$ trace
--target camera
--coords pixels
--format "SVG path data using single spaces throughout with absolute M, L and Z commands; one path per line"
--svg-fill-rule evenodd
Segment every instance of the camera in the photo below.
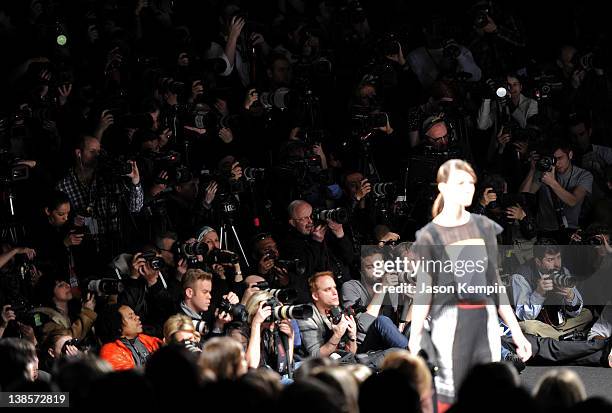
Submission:
M 342 317 L 345 315 L 348 317 L 353 316 L 353 317 L 360 313 L 366 312 L 366 308 L 358 303 L 356 305 L 344 308 L 340 306 L 334 306 L 329 312 L 328 316 L 333 325 L 337 325 L 342 321 Z
M 99 296 L 114 295 L 121 293 L 124 289 L 124 286 L 121 280 L 115 279 L 104 278 L 102 279 L 90 280 L 87 286 L 87 291 L 94 293 Z
M 272 298 L 266 302 L 266 306 L 272 307 L 272 315 L 265 321 L 280 320 L 292 320 L 290 319 L 302 320 L 311 318 L 314 314 L 311 306 L 306 304 L 302 305 L 281 305 L 277 298 Z
M 451 59 L 456 59 L 460 56 L 461 52 L 461 49 L 457 42 L 453 39 L 447 39 L 442 43 L 443 53 L 444 57 Z
M 565 274 L 557 270 L 548 275 L 552 280 L 554 285 L 559 288 L 572 288 L 576 287 L 577 282 L 577 278 L 573 276 Z
M 19 164 L 19 159 L 5 149 L 0 149 L 0 182 L 9 183 L 28 179 L 29 175 L 29 168 L 27 165 Z
M 199 255 L 204 256 L 208 254 L 209 249 L 207 244 L 203 242 L 188 243 L 178 243 L 177 246 L 178 254 L 187 257 L 195 256 Z
M 327 210 L 321 209 L 314 210 L 312 215 L 313 217 L 313 221 L 326 222 L 328 219 L 340 224 L 346 224 L 349 219 L 349 214 L 347 209 L 340 207 L 339 208 L 331 209 Z
M 259 96 L 259 101 L 265 109 L 270 109 L 275 108 L 279 109 L 283 111 L 289 108 L 291 101 L 291 90 L 285 87 L 281 87 L 272 92 L 262 92 Z
M 556 163 L 556 158 L 555 160 L 554 156 L 549 155 L 545 155 L 547 156 L 543 156 L 537 161 L 536 165 L 536 169 L 542 172 L 551 172 Z
M 142 253 L 142 259 L 143 257 L 153 270 L 160 270 L 164 268 L 165 266 L 165 262 L 162 258 L 157 256 L 155 252 L 144 252 L 146 253 Z
M 206 256 L 206 261 L 208 265 L 212 265 L 216 264 L 225 265 L 235 264 L 239 262 L 239 256 L 231 251 L 219 249 L 212 249 Z
M 264 178 L 265 174 L 265 168 L 246 167 L 244 168 L 243 169 L 243 175 L 246 179 L 251 181 L 254 180 L 260 180 Z
M 67 355 L 67 346 L 72 346 L 76 347 L 79 351 L 83 352 L 87 350 L 88 350 L 89 346 L 85 345 L 75 338 L 66 341 L 62 346 L 61 353 L 63 356 Z
M 306 269 L 305 265 L 300 261 L 302 260 L 295 258 L 297 259 L 287 260 L 275 259 L 275 265 L 284 269 L 291 273 L 299 275 L 303 275 L 305 273 Z
M 573 241 L 573 240 L 569 243 L 576 245 L 583 245 L 598 246 L 603 245 L 603 244 L 602 240 L 597 236 L 604 234 L 600 233 L 585 232 L 580 234 L 582 240 L 578 241 Z
M 351 120 L 353 124 L 353 130 L 360 131 L 370 131 L 382 127 L 386 127 L 388 122 L 388 117 L 387 113 L 383 112 L 375 112 L 371 113 L 364 114 L 360 113 L 356 113 L 352 114 Z
M 243 304 L 232 304 L 226 299 L 222 299 L 219 304 L 218 307 L 219 312 L 224 312 L 232 316 L 233 321 L 247 322 L 248 318 L 248 314 Z
M 395 184 L 391 182 L 384 182 L 380 183 L 376 183 L 372 184 L 372 191 L 375 197 L 381 198 L 379 197 L 394 196 L 396 189 Z
M 180 95 L 184 93 L 186 89 L 185 83 L 177 81 L 172 78 L 168 77 L 162 77 L 159 81 L 158 85 L 161 92 L 164 93 L 170 93 Z

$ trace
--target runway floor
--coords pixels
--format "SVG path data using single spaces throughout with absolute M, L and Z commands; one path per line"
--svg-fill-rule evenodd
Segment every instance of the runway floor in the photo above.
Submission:
M 559 367 L 550 367 L 528 366 L 520 375 L 523 385 L 530 390 L 534 387 L 538 380 L 546 371 L 558 368 L 567 368 L 576 372 L 582 380 L 585 386 L 588 397 L 596 396 L 603 397 L 612 402 L 612 368 L 596 367 L 569 366 Z

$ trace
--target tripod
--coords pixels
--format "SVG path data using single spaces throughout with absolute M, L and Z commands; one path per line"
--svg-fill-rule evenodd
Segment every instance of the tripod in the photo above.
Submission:
M 233 235 L 234 239 L 240 250 L 242 257 L 248 268 L 250 265 L 246 255 L 241 243 L 235 226 L 230 211 L 224 210 L 222 214 L 221 224 L 220 229 L 220 245 L 222 249 L 230 250 L 230 246 L 229 237 Z
M 25 237 L 25 230 L 23 225 L 19 224 L 16 215 L 16 197 L 10 185 L 6 185 L 2 195 L 3 200 L 7 203 L 9 208 L 8 213 L 8 217 L 3 217 L 3 221 L 1 225 L 1 238 L 7 240 L 11 241 L 13 245 L 17 245 L 21 237 Z

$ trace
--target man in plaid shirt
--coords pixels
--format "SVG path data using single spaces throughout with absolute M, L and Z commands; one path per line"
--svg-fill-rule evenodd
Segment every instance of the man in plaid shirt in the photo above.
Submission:
M 144 197 L 138 169 L 135 161 L 129 161 L 132 166 L 132 172 L 125 176 L 131 178 L 131 185 L 120 182 L 109 182 L 108 178 L 97 173 L 97 162 L 101 149 L 100 141 L 96 137 L 85 136 L 75 150 L 76 164 L 62 180 L 55 187 L 68 195 L 72 207 L 78 214 L 77 223 L 87 226 L 97 243 L 97 253 L 106 252 L 113 254 L 119 251 L 114 251 L 113 244 L 121 239 L 122 228 L 119 207 L 122 193 L 124 197 L 130 213 L 139 212 L 143 205 Z

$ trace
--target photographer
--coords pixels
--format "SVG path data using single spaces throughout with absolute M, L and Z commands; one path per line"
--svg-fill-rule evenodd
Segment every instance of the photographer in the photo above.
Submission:
M 543 239 L 537 242 L 533 248 L 534 258 L 518 268 L 516 272 L 512 277 L 512 288 L 516 315 L 523 332 L 541 337 L 548 337 L 558 339 L 562 334 L 574 331 L 582 331 L 592 319 L 591 311 L 583 308 L 583 300 L 580 293 L 573 282 L 568 270 L 562 266 L 562 256 L 559 246 L 554 244 L 554 240 Z
M 76 277 L 73 253 L 74 248 L 80 245 L 85 237 L 84 228 L 73 225 L 69 222 L 71 210 L 70 200 L 64 192 L 54 190 L 46 197 L 42 216 L 35 223 L 30 232 L 33 244 L 37 252 L 37 259 L 43 271 L 55 271 Z
M 569 131 L 572 142 L 575 148 L 576 164 L 592 173 L 594 177 L 596 185 L 593 189 L 594 196 L 596 187 L 599 192 L 608 190 L 605 187 L 605 175 L 606 167 L 612 165 L 612 147 L 592 144 L 592 135 L 593 131 L 589 119 L 579 115 L 575 115 L 570 117 Z
M 256 293 L 251 296 L 245 306 L 248 313 L 251 329 L 246 355 L 247 363 L 249 368 L 257 368 L 264 366 L 272 369 L 283 376 L 293 369 L 293 359 L 295 335 L 291 320 L 287 319 L 270 321 L 273 308 L 269 301 L 275 302 L 279 305 L 283 304 L 273 299 L 271 292 L 262 291 Z
M 48 335 L 59 330 L 69 330 L 74 338 L 84 340 L 88 337 L 92 327 L 97 317 L 95 310 L 96 302 L 94 293 L 86 293 L 81 302 L 73 298 L 71 288 L 64 278 L 49 273 L 41 277 L 38 286 L 40 296 L 43 306 L 32 310 L 32 314 L 40 313 L 42 326 L 39 335 L 40 341 L 44 342 Z
M 189 269 L 183 279 L 183 299 L 179 307 L 181 313 L 189 316 L 192 320 L 197 332 L 201 334 L 204 340 L 214 336 L 218 336 L 222 334 L 224 326 L 232 320 L 232 316 L 224 311 L 219 311 L 219 307 L 215 309 L 214 316 L 211 313 L 211 307 L 213 283 L 211 274 L 198 269 Z M 230 292 L 221 298 L 232 305 L 238 304 L 239 300 L 235 294 Z M 209 326 L 214 322 L 212 330 Z
M 142 325 L 139 318 L 130 307 L 125 305 L 111 304 L 105 310 L 96 323 L 96 333 L 103 344 L 99 354 L 100 359 L 107 361 L 115 371 L 132 369 L 136 367 L 144 367 L 149 356 L 163 344 L 161 339 L 143 334 Z
M 313 304 L 309 304 L 313 309 L 314 317 L 304 320 L 298 320 L 298 324 L 302 337 L 303 348 L 310 357 L 328 357 L 334 353 L 341 355 L 347 352 L 354 354 L 357 352 L 357 327 L 354 318 L 343 314 L 338 324 L 333 324 L 328 317 L 330 310 L 340 304 L 333 272 L 319 272 L 310 277 L 308 281 L 311 293 Z
M 567 242 L 568 238 L 567 229 L 578 229 L 583 203 L 586 196 L 592 193 L 593 175 L 589 172 L 572 164 L 573 152 L 568 144 L 561 142 L 553 146 L 552 157 L 548 156 L 545 163 L 538 154 L 532 154 L 530 169 L 520 187 L 519 192 L 527 192 L 537 194 L 538 204 L 537 226 L 539 231 L 545 233 L 556 233 L 561 244 Z
M 100 140 L 90 136 L 83 136 L 74 152 L 76 163 L 69 173 L 55 187 L 68 195 L 70 202 L 81 222 L 88 228 L 89 232 L 95 241 L 87 256 L 90 264 L 110 259 L 118 253 L 125 237 L 126 227 L 121 224 L 124 218 L 121 212 L 123 202 L 127 208 L 126 214 L 139 212 L 142 207 L 144 198 L 138 170 L 135 161 L 129 161 L 130 171 L 124 175 L 130 179 L 130 184 L 125 184 L 122 177 L 115 175 L 116 171 L 106 165 L 99 165 L 99 159 L 101 151 Z M 128 164 L 124 164 L 123 169 L 127 171 Z
M 528 205 L 523 194 L 512 196 L 508 194 L 508 187 L 507 183 L 502 176 L 495 174 L 485 176 L 482 185 L 484 189 L 476 205 L 472 208 L 472 212 L 481 215 L 485 215 L 494 220 L 504 228 L 504 232 L 500 236 L 503 242 L 498 243 L 501 245 L 514 245 L 516 241 L 524 241 L 532 239 L 536 234 L 535 217 Z
M 197 352 L 201 352 L 200 343 L 201 335 L 196 329 L 190 317 L 182 314 L 175 314 L 166 320 L 163 326 L 164 345 L 178 344 L 186 346 L 190 351 Z
M 357 327 L 357 342 L 360 353 L 376 350 L 384 350 L 390 348 L 408 348 L 408 338 L 403 334 L 395 323 L 399 321 L 403 323 L 407 320 L 401 320 L 400 312 L 407 313 L 407 302 L 401 302 L 405 298 L 396 294 L 390 294 L 375 288 L 375 284 L 379 283 L 378 287 L 395 286 L 399 284 L 398 274 L 394 273 L 387 273 L 382 277 L 374 276 L 374 263 L 378 261 L 383 262 L 385 256 L 380 248 L 372 248 L 362 254 L 361 263 L 361 281 L 351 280 L 342 285 L 343 308 L 352 308 L 358 306 L 364 306 L 366 312 L 361 312 L 355 315 Z
M 262 276 L 264 280 L 269 282 L 272 288 L 277 288 L 288 287 L 290 280 L 289 275 L 289 271 L 281 266 L 277 265 L 277 262 L 280 258 L 280 253 L 276 242 L 270 233 L 261 233 L 255 236 L 253 243 L 253 256 L 257 261 L 257 274 Z M 297 267 L 295 272 L 299 272 Z
M 146 334 L 157 337 L 162 337 L 161 327 L 168 314 L 172 313 L 174 304 L 173 297 L 168 289 L 166 281 L 161 271 L 161 263 L 163 259 L 154 249 L 136 253 L 132 258 L 129 277 L 122 280 L 123 288 L 118 297 L 117 302 L 130 307 L 143 320 L 143 329 Z
M 489 163 L 494 164 L 501 158 L 507 163 L 517 159 L 517 151 L 520 158 L 527 150 L 522 146 L 528 143 L 517 140 L 518 136 L 513 136 L 512 131 L 527 128 L 529 119 L 538 113 L 538 102 L 522 94 L 523 87 L 522 82 L 517 74 L 512 73 L 505 76 L 506 85 L 497 87 L 489 81 L 487 91 L 489 95 L 485 96 L 478 111 L 476 122 L 478 130 L 490 130 L 490 137 L 487 158 Z
M 452 75 L 464 72 L 471 76 L 467 79 L 471 82 L 476 82 L 480 80 L 481 76 L 481 70 L 475 62 L 471 52 L 464 46 L 460 45 L 444 33 L 449 22 L 438 19 L 432 19 L 431 22 L 426 23 L 423 29 L 425 37 L 425 46 L 420 47 L 408 53 L 406 60 L 424 88 L 430 87 L 433 82 L 444 75 Z
M 329 219 L 324 223 L 313 222 L 313 208 L 309 203 L 301 200 L 294 200 L 288 208 L 290 230 L 282 250 L 289 259 L 298 258 L 305 268 L 304 276 L 297 276 L 289 283 L 299 292 L 297 303 L 306 303 L 310 301 L 307 278 L 316 272 L 333 270 L 334 275 L 339 284 L 351 278 L 347 267 L 351 264 L 353 256 L 352 241 L 346 236 L 342 225 Z

